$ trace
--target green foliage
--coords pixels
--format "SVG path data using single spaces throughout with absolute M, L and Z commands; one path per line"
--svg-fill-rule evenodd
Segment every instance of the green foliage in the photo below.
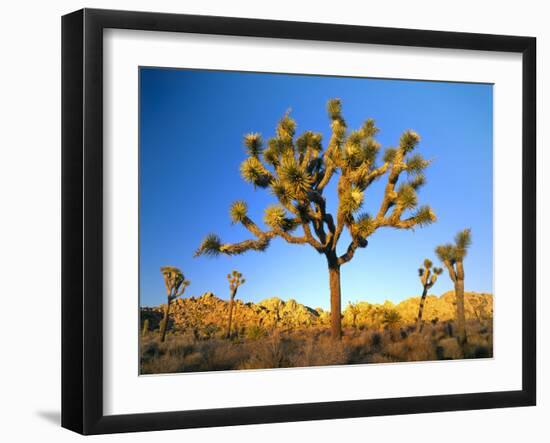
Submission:
M 204 239 L 195 255 L 238 255 L 250 250 L 265 251 L 273 238 L 280 237 L 292 244 L 309 244 L 318 252 L 325 255 L 329 263 L 342 265 L 352 260 L 357 250 L 368 245 L 368 237 L 381 227 L 408 229 L 424 226 L 437 220 L 429 205 L 418 207 L 417 191 L 425 182 L 424 169 L 430 164 L 419 154 L 410 155 L 419 142 L 421 136 L 409 129 L 401 135 L 398 147 L 385 149 L 382 164 L 376 164 L 381 147 L 375 137 L 379 131 L 373 119 L 367 119 L 359 129 L 349 130 L 343 117 L 341 99 L 334 98 L 328 101 L 327 108 L 332 133 L 324 152 L 321 134 L 309 130 L 296 136 L 297 125 L 288 110 L 277 123 L 274 136 L 269 138 L 265 148 L 260 133 L 249 133 L 243 137 L 248 157 L 239 165 L 242 179 L 256 187 L 268 189 L 277 198 L 277 204 L 266 207 L 264 215 L 265 231 L 249 218 L 247 204 L 238 200 L 231 206 L 230 215 L 233 223 L 240 223 L 252 234 L 254 238 L 232 244 L 224 243 L 212 233 Z M 373 217 L 367 214 L 356 215 L 363 205 L 366 189 L 383 175 L 387 180 L 379 209 Z M 327 203 L 324 191 L 333 178 L 337 183 L 337 204 Z M 350 242 L 343 255 L 337 256 L 337 241 L 347 237 Z M 294 236 L 290 233 L 300 225 L 304 236 Z M 337 207 L 337 214 L 329 214 L 327 207 Z M 402 173 L 409 175 L 405 182 L 399 180 Z M 331 333 L 339 336 L 336 326 Z M 339 323 L 336 314 L 332 322 Z M 341 235 L 346 229 L 349 236 Z
M 343 192 L 340 198 L 340 209 L 345 216 L 350 216 L 361 208 L 363 203 L 363 193 L 357 186 L 353 185 L 350 188 Z
M 413 216 L 416 224 L 421 227 L 432 223 L 436 221 L 436 217 L 431 208 L 427 205 L 423 205 L 416 210 Z
M 284 182 L 280 180 L 274 180 L 271 187 L 271 191 L 283 205 L 288 205 L 293 198 L 293 194 L 289 186 Z
M 263 143 L 261 135 L 258 133 L 250 133 L 245 135 L 244 140 L 244 144 L 249 155 L 257 158 L 262 152 L 262 145 Z
M 425 175 L 421 173 L 418 173 L 413 179 L 409 181 L 410 186 L 415 190 L 417 190 L 421 187 L 425 185 L 426 181 Z
M 326 151 L 322 153 L 321 134 L 307 130 L 295 139 L 296 123 L 287 112 L 279 121 L 276 128 L 276 135 L 268 140 L 267 148 L 263 149 L 262 136 L 258 133 L 245 134 L 244 141 L 249 156 L 241 163 L 240 172 L 245 181 L 261 188 L 268 188 L 280 203 L 266 209 L 264 221 L 272 230 L 268 232 L 263 231 L 248 218 L 246 204 L 239 200 L 232 205 L 230 215 L 233 223 L 242 223 L 257 239 L 223 245 L 218 237 L 211 235 L 206 238 L 197 251 L 196 255 L 239 254 L 248 250 L 265 251 L 274 235 L 279 235 L 292 243 L 301 243 L 300 239 L 291 237 L 287 234 L 301 224 L 306 234 L 305 241 L 321 252 L 328 253 L 335 250 L 343 228 L 347 228 L 352 235 L 354 244 L 342 261 L 350 261 L 357 248 L 367 246 L 366 238 L 382 226 L 406 229 L 426 225 L 435 221 L 435 216 L 428 206 L 418 207 L 417 189 L 426 182 L 422 171 L 430 164 L 418 154 L 408 156 L 421 139 L 413 130 L 406 130 L 400 138 L 399 147 L 386 149 L 383 158 L 384 164 L 375 167 L 380 145 L 374 138 L 379 131 L 373 119 L 367 119 L 359 129 L 347 132 L 346 124 L 342 116 L 342 102 L 338 99 L 331 99 L 326 106 L 331 121 L 332 135 Z M 376 217 L 360 217 L 355 221 L 353 217 L 361 208 L 365 199 L 364 192 L 371 183 L 388 172 L 388 183 L 381 207 Z M 326 214 L 326 203 L 323 190 L 334 175 L 340 175 L 338 189 L 338 215 Z M 401 172 L 406 172 L 412 177 L 394 190 Z M 407 220 L 401 218 L 404 211 L 417 209 Z M 335 222 L 346 225 L 337 227 Z M 393 213 L 386 214 L 393 207 Z
M 411 156 L 406 162 L 407 170 L 410 174 L 416 174 L 420 173 L 428 166 L 430 162 L 424 159 L 422 155 L 417 153 Z
M 361 129 L 362 132 L 364 137 L 373 137 L 379 132 L 379 128 L 376 127 L 375 122 L 372 118 L 370 118 L 366 120 Z
M 443 262 L 447 262 L 452 265 L 459 261 L 461 261 L 465 258 L 468 249 L 471 245 L 472 241 L 470 229 L 464 229 L 455 235 L 455 244 L 448 243 L 437 247 L 435 251 L 439 259 Z
M 244 180 L 258 187 L 265 188 L 269 185 L 270 181 L 270 176 L 269 172 L 263 165 L 257 157 L 250 156 L 242 162 L 240 170 L 242 176 Z
M 166 288 L 171 291 L 171 297 L 175 298 L 183 293 L 184 289 L 191 283 L 187 280 L 186 281 L 182 272 L 179 268 L 171 266 L 164 266 L 160 268 L 161 274 L 162 274 L 164 279 Z
M 293 157 L 285 157 L 282 162 L 279 172 L 280 179 L 284 182 L 286 186 L 290 191 L 293 199 L 302 199 L 307 197 L 307 193 L 311 190 L 312 183 L 312 179 L 305 169 L 298 164 Z
M 355 224 L 357 228 L 357 232 L 361 237 L 365 238 L 369 236 L 373 232 L 375 228 L 375 224 L 373 218 L 367 213 L 361 213 L 357 218 Z
M 391 148 L 387 148 L 384 153 L 383 160 L 385 163 L 389 163 L 393 162 L 397 154 L 397 149 L 395 148 L 389 147 Z
M 403 134 L 400 139 L 400 146 L 405 153 L 412 151 L 420 141 L 420 136 L 414 131 L 410 130 L 406 130 Z
M 436 247 L 435 252 L 438 257 L 440 261 L 453 263 L 457 260 L 455 258 L 454 247 L 452 244 L 448 243 L 447 244 L 441 245 Z
M 207 235 L 197 250 L 194 255 L 196 257 L 203 254 L 210 256 L 215 256 L 221 253 L 220 249 L 222 244 L 220 237 L 212 233 Z
M 248 208 L 246 202 L 240 200 L 233 203 L 230 208 L 230 216 L 233 223 L 238 223 L 243 221 L 247 215 Z
M 398 188 L 397 193 L 398 194 L 397 199 L 398 205 L 406 209 L 410 209 L 414 208 L 417 204 L 417 196 L 415 191 L 413 187 L 409 184 L 403 184 Z
M 263 328 L 261 326 L 255 325 L 251 325 L 253 326 L 248 327 L 246 331 L 246 338 L 250 340 L 258 340 L 266 336 L 267 335 L 267 331 Z
M 322 149 L 321 143 L 322 139 L 322 135 L 318 133 L 315 133 L 311 131 L 306 131 L 300 136 L 296 139 L 296 144 L 300 153 L 306 153 L 307 148 L 311 148 L 313 151 L 318 152 Z
M 236 289 L 240 286 L 245 283 L 246 280 L 243 277 L 241 273 L 233 269 L 232 273 L 228 274 L 227 277 L 228 281 L 230 285 L 230 290 L 232 291 L 236 291 Z
M 468 248 L 470 247 L 472 242 L 471 235 L 471 229 L 465 229 L 462 231 L 458 232 L 455 238 L 455 254 L 458 260 L 462 260 L 466 256 Z
M 388 309 L 384 309 L 383 314 L 382 324 L 387 327 L 390 328 L 398 328 L 402 320 L 401 316 L 397 310 L 392 308 Z
M 332 99 L 328 101 L 327 107 L 327 111 L 329 115 L 329 116 L 332 120 L 336 120 L 341 118 L 341 114 L 342 108 L 340 99 Z
M 296 227 L 296 223 L 292 219 L 288 217 L 286 211 L 282 206 L 278 205 L 270 205 L 265 209 L 264 214 L 264 222 L 269 226 L 275 229 L 279 229 L 286 232 L 290 232 Z
M 288 111 L 281 119 L 277 127 L 277 135 L 280 140 L 286 145 L 290 144 L 294 136 L 296 127 L 296 123 L 290 116 Z

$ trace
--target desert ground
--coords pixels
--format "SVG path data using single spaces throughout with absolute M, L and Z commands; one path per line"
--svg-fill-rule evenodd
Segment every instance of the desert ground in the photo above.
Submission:
M 330 313 L 320 308 L 312 309 L 293 300 L 284 301 L 277 298 L 270 298 L 257 303 L 245 303 L 236 299 L 231 330 L 228 330 L 229 303 L 210 293 L 197 297 L 179 299 L 172 304 L 166 340 L 161 342 L 159 332 L 164 306 L 141 308 L 141 374 L 149 374 L 300 367 L 329 365 L 366 364 L 475 358 L 491 358 L 493 354 L 493 298 L 491 294 L 467 292 L 465 296 L 467 343 L 461 347 L 456 337 L 454 291 L 439 296 L 429 295 L 425 302 L 422 329 L 415 324 L 420 298 L 412 297 L 397 304 L 388 301 L 382 304 L 363 302 L 349 303 L 342 313 L 343 336 L 341 340 L 332 339 L 330 333 Z

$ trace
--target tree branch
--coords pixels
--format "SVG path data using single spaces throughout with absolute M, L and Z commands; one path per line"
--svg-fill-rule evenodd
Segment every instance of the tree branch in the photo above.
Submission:
M 450 277 L 453 282 L 456 282 L 457 277 L 453 266 L 450 261 L 447 260 L 443 261 L 443 262 L 449 273 Z
M 311 232 L 311 230 L 308 224 L 303 222 L 302 226 L 304 231 L 305 237 L 310 245 L 314 247 L 319 253 L 323 253 L 324 251 L 324 246 L 318 241 L 314 238 Z
M 338 264 L 341 265 L 346 263 L 352 260 L 356 250 L 359 248 L 365 248 L 368 244 L 368 240 L 358 237 L 356 237 L 349 245 L 347 250 L 345 254 L 341 255 L 338 259 Z
M 249 250 L 263 251 L 268 247 L 271 239 L 275 236 L 274 232 L 270 231 L 260 238 L 256 240 L 247 240 L 240 242 L 232 244 L 222 244 L 219 248 L 219 252 L 228 255 L 237 255 Z
M 278 236 L 279 236 L 285 240 L 289 243 L 296 244 L 307 244 L 308 240 L 306 236 L 297 237 L 290 234 L 281 230 L 277 230 L 276 232 Z
M 245 216 L 241 219 L 241 224 L 249 231 L 254 235 L 259 238 L 266 235 L 267 233 L 261 230 L 249 217 Z

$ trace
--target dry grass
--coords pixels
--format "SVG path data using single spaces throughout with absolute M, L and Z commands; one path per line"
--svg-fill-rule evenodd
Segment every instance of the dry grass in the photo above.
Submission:
M 469 320 L 467 324 L 468 342 L 463 348 L 459 346 L 454 334 L 453 322 L 442 322 L 434 324 L 426 324 L 422 333 L 416 333 L 411 324 L 393 328 L 369 329 L 345 328 L 341 342 L 332 341 L 328 328 L 313 327 L 287 331 L 263 329 L 256 327 L 245 330 L 228 340 L 216 335 L 206 339 L 198 339 L 192 334 L 168 334 L 166 342 L 160 344 L 157 332 L 151 331 L 141 338 L 141 373 L 145 374 L 274 368 L 417 361 L 492 357 L 492 320 Z

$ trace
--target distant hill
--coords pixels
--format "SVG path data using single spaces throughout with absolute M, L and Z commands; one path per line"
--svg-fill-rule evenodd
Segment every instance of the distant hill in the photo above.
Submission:
M 273 297 L 257 303 L 246 303 L 235 299 L 234 326 L 241 329 L 252 327 L 292 329 L 313 326 L 329 326 L 331 313 L 320 308 L 314 309 L 299 303 L 292 299 L 286 301 Z M 197 298 L 193 297 L 175 300 L 171 307 L 171 328 L 177 330 L 200 330 L 202 335 L 211 330 L 213 334 L 226 325 L 229 310 L 227 301 L 223 300 L 209 292 Z M 387 301 L 382 304 L 373 304 L 363 301 L 346 306 L 343 312 L 343 327 L 383 326 L 391 317 L 393 325 L 414 323 L 417 314 L 420 297 L 411 297 L 397 304 Z M 444 321 L 453 319 L 455 315 L 455 298 L 453 290 L 439 296 L 429 295 L 425 304 L 423 317 L 425 321 Z M 466 318 L 484 320 L 493 318 L 493 295 L 485 293 L 466 292 L 465 297 Z M 141 320 L 149 319 L 149 329 L 157 329 L 162 316 L 164 306 L 141 308 Z

